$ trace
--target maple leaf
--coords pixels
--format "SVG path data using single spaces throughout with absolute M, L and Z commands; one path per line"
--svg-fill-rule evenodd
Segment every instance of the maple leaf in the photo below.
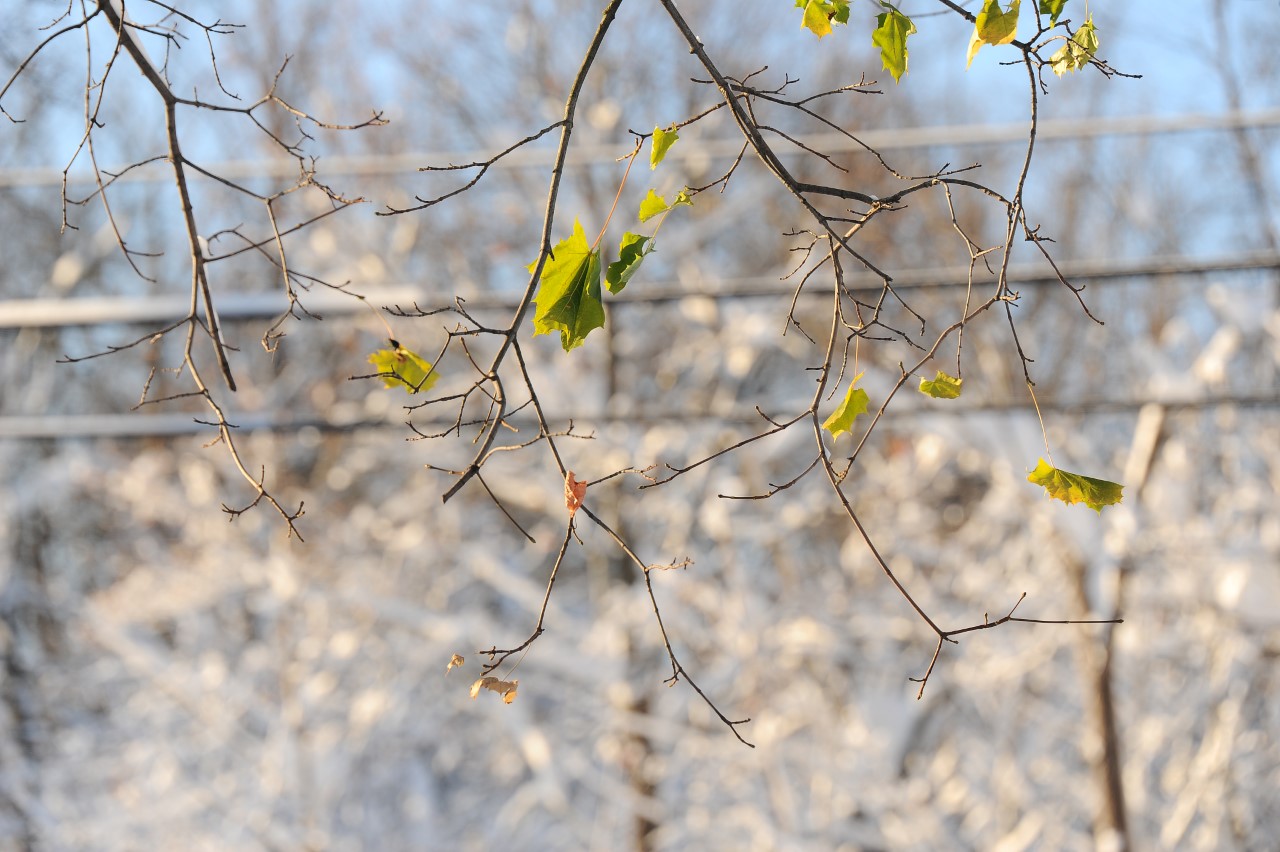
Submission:
M 580 222 L 575 219 L 573 235 L 554 246 L 553 257 L 545 262 L 541 275 L 541 284 L 536 297 L 535 335 L 560 332 L 563 349 L 567 352 L 582 344 L 591 330 L 605 326 L 605 316 L 601 298 L 600 254 L 589 247 Z
M 832 33 L 832 23 L 847 24 L 849 17 L 849 0 L 796 0 L 795 7 L 803 9 L 802 27 L 807 28 L 820 38 Z
M 400 387 L 410 394 L 430 389 L 439 378 L 439 373 L 434 369 L 432 364 L 399 344 L 395 339 L 390 340 L 391 348 L 378 350 L 370 355 L 367 360 L 376 367 L 387 388 Z
M 977 14 L 975 26 L 969 47 L 967 67 L 971 65 L 973 59 L 984 44 L 996 45 L 1007 44 L 1015 39 L 1021 0 L 1011 0 L 1008 10 L 1002 10 L 998 0 L 986 0 L 982 11 Z
M 516 698 L 519 680 L 504 681 L 492 676 L 486 676 L 480 678 L 473 683 L 470 690 L 470 696 L 475 700 L 482 689 L 487 689 L 502 695 L 504 703 L 511 704 Z
M 655 249 L 650 237 L 627 232 L 623 236 L 619 249 L 619 260 L 608 265 L 605 275 L 606 288 L 612 293 L 616 294 L 622 291 L 639 267 L 644 257 Z
M 578 509 L 583 503 L 588 484 L 586 481 L 577 481 L 573 471 L 568 471 L 565 482 L 565 497 L 566 507 L 572 519 Z
M 640 222 L 645 222 L 670 208 L 663 197 L 658 195 L 652 188 L 643 200 L 639 209 L 638 217 Z
M 1081 502 L 1100 513 L 1103 506 L 1121 503 L 1123 486 L 1118 483 L 1093 478 L 1057 469 L 1041 458 L 1036 468 L 1027 477 L 1028 481 L 1044 487 L 1049 497 L 1070 504 Z
M 931 380 L 921 379 L 919 387 L 920 392 L 934 398 L 943 399 L 954 399 L 960 396 L 963 379 L 950 376 L 942 371 L 937 371 L 936 379 Z
M 907 38 L 916 32 L 916 27 L 909 17 L 903 14 L 890 4 L 882 0 L 881 4 L 887 11 L 877 16 L 877 29 L 873 31 L 872 40 L 874 45 L 880 48 L 883 67 L 888 70 L 897 83 L 907 70 L 908 56 L 906 45 Z
M 1091 15 L 1080 28 L 1050 59 L 1051 68 L 1057 76 L 1083 68 L 1095 55 L 1099 47 L 1099 42 Z
M 670 148 L 679 138 L 674 123 L 669 131 L 656 127 L 653 132 L 650 161 L 652 171 L 662 161 Z
M 853 380 L 841 404 L 821 426 L 835 437 L 842 433 L 851 433 L 853 423 L 857 416 L 867 411 L 869 398 L 865 390 L 855 387 L 864 373 L 859 373 Z
M 1046 14 L 1050 15 L 1050 27 L 1056 25 L 1058 19 L 1062 12 L 1067 0 L 1039 0 L 1039 10 L 1041 14 Z

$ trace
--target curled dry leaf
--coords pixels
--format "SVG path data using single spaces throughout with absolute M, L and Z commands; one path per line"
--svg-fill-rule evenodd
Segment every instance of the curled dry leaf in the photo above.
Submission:
M 504 681 L 495 677 L 488 676 L 480 678 L 471 685 L 470 694 L 474 700 L 482 689 L 487 689 L 501 694 L 505 703 L 510 704 L 515 700 L 519 681 Z
M 568 471 L 565 483 L 565 495 L 566 507 L 571 518 L 575 515 L 577 510 L 583 504 L 588 482 L 576 480 L 573 471 Z
M 464 665 L 465 661 L 464 657 L 459 654 L 454 654 L 451 659 L 446 669 L 446 675 L 455 667 L 460 667 Z

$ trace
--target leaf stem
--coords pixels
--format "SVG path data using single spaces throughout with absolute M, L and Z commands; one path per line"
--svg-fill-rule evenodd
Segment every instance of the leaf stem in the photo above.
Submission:
M 637 139 L 636 145 L 631 155 L 627 158 L 628 162 L 610 210 L 598 235 L 591 247 L 592 252 L 597 249 L 605 234 L 612 217 L 618 205 L 621 195 L 626 184 L 632 167 L 642 148 L 643 140 Z
M 1032 383 L 1028 381 L 1027 387 L 1037 415 L 1042 432 L 1047 457 L 1050 464 L 1056 467 L 1056 464 L 1053 459 L 1047 436 L 1047 431 L 1041 411 L 1040 411 Z

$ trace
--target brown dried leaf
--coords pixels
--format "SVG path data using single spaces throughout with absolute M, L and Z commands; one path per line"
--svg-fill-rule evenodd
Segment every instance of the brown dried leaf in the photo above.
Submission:
M 565 483 L 565 495 L 566 507 L 572 519 L 578 509 L 583 504 L 588 482 L 576 480 L 573 471 L 568 471 Z
M 470 695 L 474 700 L 482 689 L 487 689 L 501 694 L 505 703 L 510 704 L 515 700 L 519 681 L 504 681 L 495 677 L 488 676 L 480 678 L 471 685 Z
M 446 669 L 446 675 L 455 667 L 460 667 L 464 665 L 465 661 L 464 657 L 458 654 L 454 654 L 451 659 Z

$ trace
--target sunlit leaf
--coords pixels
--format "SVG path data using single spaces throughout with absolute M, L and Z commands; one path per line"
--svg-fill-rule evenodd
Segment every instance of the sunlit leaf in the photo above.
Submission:
M 566 508 L 571 519 L 583 502 L 587 488 L 587 482 L 577 480 L 573 471 L 568 471 L 565 482 L 565 494 Z
M 645 222 L 670 208 L 666 201 L 651 188 L 640 206 L 638 217 L 640 222 Z
M 1040 459 L 1036 468 L 1027 478 L 1030 482 L 1044 487 L 1049 497 L 1071 504 L 1082 502 L 1100 513 L 1103 506 L 1121 503 L 1123 486 L 1117 483 L 1088 477 L 1058 469 Z
M 849 0 L 796 0 L 795 7 L 803 9 L 802 27 L 807 28 L 820 38 L 832 32 L 832 24 L 847 24 L 849 16 Z
M 671 147 L 679 138 L 674 124 L 670 130 L 664 130 L 655 126 L 651 146 L 651 170 L 656 168 Z
M 938 371 L 934 380 L 921 379 L 919 387 L 920 392 L 937 399 L 954 399 L 960 396 L 963 379 L 950 376 L 942 371 Z
M 519 680 L 504 681 L 492 676 L 486 676 L 480 678 L 471 685 L 470 696 L 475 699 L 483 688 L 502 695 L 504 703 L 511 704 L 516 698 Z
M 1039 0 L 1039 12 L 1043 15 L 1050 15 L 1050 26 L 1055 26 L 1066 4 L 1067 0 Z
M 627 232 L 623 236 L 619 250 L 619 259 L 608 265 L 605 275 L 606 287 L 612 293 L 616 294 L 622 291 L 639 267 L 644 257 L 653 251 L 654 247 L 650 237 Z
M 535 335 L 560 331 L 563 348 L 566 352 L 582 344 L 591 331 L 606 324 L 601 297 L 601 276 L 599 252 L 591 250 L 579 221 L 575 219 L 573 234 L 553 248 L 554 259 L 547 259 L 541 274 L 541 283 L 536 298 Z
M 841 404 L 821 426 L 837 438 L 842 433 L 851 433 L 853 423 L 857 416 L 867 411 L 869 398 L 865 390 L 855 387 L 864 373 L 859 373 L 853 380 Z
M 396 340 L 390 340 L 391 347 L 374 352 L 368 357 L 368 361 L 375 366 L 386 387 L 399 387 L 411 394 L 430 389 L 439 379 L 439 372 L 434 369 L 432 364 L 413 352 L 403 347 Z
M 1095 56 L 1099 46 L 1097 33 L 1090 16 L 1074 35 L 1050 58 L 1050 66 L 1057 76 L 1082 69 Z
M 974 30 L 969 47 L 967 67 L 970 65 L 983 44 L 998 45 L 1009 43 L 1015 39 L 1021 0 L 1011 0 L 1008 10 L 1002 10 L 998 0 L 985 0 L 983 10 L 977 14 Z
M 907 72 L 908 56 L 906 46 L 907 37 L 916 32 L 915 23 L 889 3 L 882 0 L 881 4 L 887 11 L 877 16 L 878 27 L 872 33 L 872 43 L 880 49 L 883 67 L 887 69 L 897 82 Z
M 446 675 L 455 667 L 460 667 L 464 665 L 465 659 L 461 654 L 453 654 L 449 663 L 446 669 Z

